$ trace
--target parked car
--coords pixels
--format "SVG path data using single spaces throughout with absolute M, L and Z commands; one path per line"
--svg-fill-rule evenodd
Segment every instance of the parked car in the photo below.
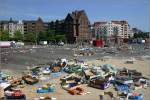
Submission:
M 58 42 L 58 46 L 63 46 L 64 44 L 64 42 L 60 41 L 62 42 Z

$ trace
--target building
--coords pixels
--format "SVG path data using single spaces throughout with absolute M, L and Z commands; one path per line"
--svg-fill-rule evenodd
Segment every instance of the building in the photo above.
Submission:
M 24 28 L 24 33 L 34 33 L 39 34 L 41 32 L 46 32 L 48 29 L 48 23 L 43 22 L 43 21 L 40 17 L 36 20 L 23 20 Z
M 0 22 L 0 31 L 7 30 L 9 32 L 10 36 L 13 36 L 16 31 L 18 31 L 22 33 L 23 35 L 24 33 L 24 27 L 22 21 L 16 21 L 12 20 L 12 19 L 11 17 L 9 21 L 3 21 L 5 20 L 1 21 Z
M 72 43 L 75 42 L 83 41 L 87 41 L 91 39 L 90 28 L 90 23 L 88 18 L 84 10 L 77 11 L 77 10 L 71 13 L 67 13 L 69 14 L 67 15 L 64 22 L 65 26 L 65 31 L 68 42 Z
M 90 29 L 91 36 L 91 40 L 95 40 L 96 38 L 96 36 L 94 26 L 95 25 L 91 24 Z
M 110 22 L 105 21 L 101 22 L 95 22 L 93 26 L 93 27 L 95 34 L 96 38 L 102 38 L 106 41 L 105 42 L 114 40 L 116 38 L 120 40 L 127 39 L 129 38 L 131 33 L 130 28 L 130 27 L 127 21 L 112 21 Z
M 103 38 L 105 36 L 109 36 L 108 29 L 109 31 L 109 23 L 105 22 L 95 22 L 93 26 L 95 34 L 95 37 L 98 38 Z
M 127 21 L 121 20 L 123 21 L 111 21 L 112 27 L 111 31 L 115 32 L 113 31 L 115 26 L 116 28 L 117 26 L 118 30 L 117 36 L 120 38 L 124 39 L 128 39 L 130 35 L 130 27 Z M 115 34 L 114 32 L 113 34 Z M 113 30 L 112 31 L 112 29 L 113 29 Z
M 65 31 L 64 20 L 57 20 L 55 21 L 51 21 L 48 25 L 48 29 L 53 30 L 55 30 L 53 31 L 57 34 L 65 34 Z

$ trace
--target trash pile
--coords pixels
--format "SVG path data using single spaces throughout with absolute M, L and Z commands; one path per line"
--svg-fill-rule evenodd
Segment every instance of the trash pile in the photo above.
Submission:
M 7 90 L 3 93 L 5 94 L 6 100 L 9 99 L 14 99 L 12 100 L 17 99 L 26 100 L 26 98 L 25 94 L 23 94 L 21 90 L 17 89 L 11 89 L 13 88 Z
M 14 99 L 12 100 L 16 99 L 19 100 L 17 99 L 26 100 L 26 95 L 24 93 L 23 94 L 21 90 L 16 87 L 23 84 L 23 83 L 21 79 L 19 78 L 15 78 L 5 73 L 4 74 L 1 70 L 0 75 L 0 90 L 1 96 L 0 94 L 0 99 L 2 99 L 6 98 L 6 100 L 9 99 Z
M 25 83 L 32 85 L 38 82 L 39 80 L 39 79 L 30 75 L 26 75 L 22 77 L 22 81 L 23 79 Z
M 90 56 L 95 54 L 95 53 L 92 48 L 83 48 L 79 49 L 74 52 L 74 56 Z
M 136 92 L 135 91 L 142 88 L 150 87 L 150 79 L 147 78 L 142 75 L 142 73 L 138 72 L 135 70 L 131 70 L 124 68 L 120 69 L 116 69 L 113 65 L 109 64 L 97 65 L 90 65 L 92 66 L 87 65 L 84 61 L 74 59 L 71 63 L 69 62 L 65 59 L 58 59 L 54 62 L 50 63 L 46 65 L 36 66 L 30 68 L 29 67 L 27 72 L 25 72 L 22 76 L 18 78 L 2 72 L 0 72 L 0 94 L 1 92 L 0 98 L 17 99 L 26 100 L 26 96 L 23 92 L 22 94 L 21 88 L 25 87 L 27 83 L 31 86 L 35 84 L 41 83 L 40 84 L 40 86 L 36 87 L 35 92 L 36 93 L 49 93 L 54 92 L 56 91 L 56 87 L 53 82 L 51 84 L 52 79 L 56 79 L 60 78 L 60 83 L 61 87 L 69 93 L 73 95 L 84 95 L 89 93 L 81 86 L 86 83 L 88 87 L 91 87 L 103 90 L 106 90 L 107 88 L 114 87 L 117 92 L 117 95 L 121 98 L 125 98 L 133 100 L 142 100 L 144 96 L 144 93 L 140 93 Z M 99 97 L 102 98 L 106 96 L 106 95 L 111 97 L 110 98 L 114 97 L 112 92 L 106 92 L 102 95 Z M 41 97 L 42 98 L 37 98 L 37 100 L 45 100 L 45 99 Z M 54 100 L 56 100 L 55 97 Z M 48 81 L 43 81 L 46 80 Z
M 34 100 L 58 100 L 54 97 L 51 97 L 48 96 L 44 97 L 34 98 Z
M 66 90 L 71 94 L 75 95 L 79 95 L 83 94 L 84 90 L 81 86 L 83 85 L 81 84 L 86 84 L 90 87 L 98 88 L 99 89 L 104 90 L 108 88 L 113 86 L 117 92 L 119 97 L 122 98 L 126 98 L 134 100 L 143 100 L 138 98 L 143 98 L 144 93 L 137 93 L 134 91 L 141 88 L 145 88 L 149 86 L 150 86 L 150 79 L 143 77 L 142 73 L 138 72 L 135 70 L 130 70 L 125 68 L 121 69 L 116 69 L 115 66 L 110 65 L 112 64 L 106 64 L 98 66 L 94 65 L 90 66 L 85 65 L 87 64 L 76 63 L 76 64 L 69 65 L 65 67 L 64 72 L 68 73 L 69 74 L 65 76 L 60 79 L 62 88 Z
M 118 47 L 117 49 L 120 51 L 127 51 L 132 50 L 132 47 L 127 44 L 123 44 L 123 45 Z
M 75 74 L 70 74 L 72 75 L 68 75 L 60 79 L 61 81 L 61 85 L 63 89 L 67 90 L 72 87 L 77 86 L 79 83 L 80 85 L 81 77 L 79 77 Z
M 84 95 L 85 93 L 84 89 L 80 86 L 76 86 L 72 87 L 69 89 L 68 90 L 69 93 L 73 95 Z
M 110 81 L 108 79 L 98 78 L 94 78 L 96 79 L 91 79 L 89 85 L 89 86 L 100 89 L 104 90 L 109 87 L 110 87 Z
M 22 92 L 21 88 L 24 88 L 27 84 L 32 85 L 37 84 L 43 81 L 44 80 L 51 81 L 46 77 L 51 77 L 55 78 L 61 76 L 62 71 L 67 65 L 67 60 L 65 59 L 57 59 L 56 61 L 48 65 L 44 65 L 38 66 L 29 67 L 26 72 L 23 73 L 22 76 L 13 76 L 8 74 L 1 71 L 0 72 L 0 94 L 1 92 L 0 98 L 13 99 L 13 100 L 16 99 L 26 100 L 26 95 L 23 93 Z M 36 93 L 46 93 L 55 92 L 56 90 L 55 85 L 53 84 L 49 84 L 48 82 L 48 84 L 41 86 L 36 89 Z
M 133 64 L 135 62 L 135 58 L 132 57 L 128 59 L 124 62 L 127 64 Z
M 37 89 L 37 93 L 44 93 L 55 92 L 55 88 L 54 84 L 47 84 L 45 85 L 44 85 L 41 87 Z

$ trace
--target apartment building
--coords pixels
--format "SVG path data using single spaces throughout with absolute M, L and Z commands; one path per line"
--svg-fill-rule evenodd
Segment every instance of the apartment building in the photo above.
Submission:
M 48 29 L 53 30 L 55 30 L 56 35 L 57 33 L 61 34 L 65 34 L 65 31 L 64 20 L 57 20 L 55 21 L 51 21 L 48 25 Z
M 41 32 L 46 32 L 48 29 L 48 23 L 44 22 L 43 21 L 40 17 L 36 20 L 23 20 L 24 28 L 24 33 L 37 33 L 37 34 Z
M 95 27 L 93 27 L 95 34 L 96 38 L 103 38 L 103 36 L 109 36 L 108 31 L 108 27 L 109 29 L 108 24 L 107 22 L 95 22 L 93 26 Z
M 24 27 L 22 21 L 18 21 L 12 20 L 12 19 L 11 17 L 9 21 L 7 20 L 8 21 L 4 20 L 0 21 L 0 31 L 5 30 L 7 30 L 9 32 L 10 36 L 13 36 L 16 31 L 20 31 L 23 35 L 24 33 Z
M 118 27 L 118 33 L 117 33 L 119 38 L 128 39 L 130 35 L 130 27 L 127 21 L 121 20 L 123 21 L 111 21 L 112 27 L 114 30 L 114 27 Z M 113 34 L 115 34 L 114 32 Z
M 96 36 L 103 37 L 105 36 L 110 37 L 116 37 L 124 39 L 128 39 L 130 35 L 130 27 L 127 21 L 112 21 L 110 22 L 104 21 L 102 22 L 96 22 L 94 23 L 94 27 L 93 27 L 95 31 L 94 31 Z

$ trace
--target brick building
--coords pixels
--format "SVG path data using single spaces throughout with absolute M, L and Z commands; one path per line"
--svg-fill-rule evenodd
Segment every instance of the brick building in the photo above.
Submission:
M 24 33 L 35 33 L 46 32 L 48 29 L 48 23 L 43 22 L 43 21 L 40 17 L 36 20 L 23 20 L 24 28 Z
M 51 21 L 48 25 L 48 29 L 53 30 L 54 30 L 57 35 L 57 33 L 60 34 L 65 34 L 65 31 L 64 20 L 58 20 L 54 21 Z
M 67 13 L 69 14 L 67 15 L 64 22 L 65 26 L 65 31 L 68 42 L 73 43 L 73 42 L 82 41 L 87 41 L 91 39 L 90 32 L 90 23 L 88 18 L 84 10 L 79 10 L 81 11 L 75 11 L 71 13 Z

